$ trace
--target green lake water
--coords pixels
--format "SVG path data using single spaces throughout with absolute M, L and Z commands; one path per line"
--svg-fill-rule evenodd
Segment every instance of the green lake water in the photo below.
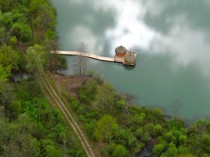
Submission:
M 137 62 L 135 68 L 125 67 L 120 64 L 102 62 L 89 59 L 88 69 L 97 73 L 106 81 L 111 83 L 119 92 L 128 94 L 134 96 L 134 102 L 140 106 L 157 107 L 162 108 L 165 114 L 181 117 L 187 120 L 192 121 L 202 117 L 210 119 L 210 19 L 210 0 L 173 0 L 169 1 L 161 0 L 100 0 L 96 1 L 92 0 L 87 1 L 77 0 L 52 0 L 57 10 L 57 30 L 59 37 L 59 50 L 78 50 L 80 44 L 83 42 L 87 45 L 88 52 L 94 53 L 100 55 L 110 57 L 114 56 L 114 50 L 116 46 L 123 45 L 128 49 L 137 51 Z M 67 57 L 69 68 L 65 73 L 70 74 L 74 71 L 73 66 L 76 57 L 69 56 Z

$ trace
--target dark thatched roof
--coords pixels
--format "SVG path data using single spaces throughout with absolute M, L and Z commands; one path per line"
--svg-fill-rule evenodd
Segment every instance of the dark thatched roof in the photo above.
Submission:
M 126 48 L 122 46 L 118 46 L 115 50 L 116 55 L 117 54 L 126 53 L 127 51 L 127 49 Z
M 135 64 L 136 59 L 135 52 L 127 52 L 126 57 L 125 55 L 124 61 L 128 63 Z

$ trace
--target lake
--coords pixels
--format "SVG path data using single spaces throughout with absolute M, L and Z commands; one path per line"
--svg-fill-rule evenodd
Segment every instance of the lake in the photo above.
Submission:
M 57 10 L 57 30 L 59 37 L 59 50 L 79 50 L 79 46 L 83 41 L 87 46 L 87 51 L 96 54 L 108 57 L 113 57 L 115 48 L 120 45 L 124 45 L 127 49 L 137 51 L 137 62 L 135 68 L 130 67 L 126 67 L 120 64 L 97 61 L 90 59 L 88 63 L 88 69 L 97 73 L 106 81 L 111 83 L 117 91 L 134 96 L 134 101 L 137 105 L 162 108 L 165 114 L 184 118 L 189 121 L 193 121 L 203 117 L 210 118 L 210 22 L 209 18 L 210 14 L 210 0 L 173 0 L 169 1 L 161 0 L 100 0 L 96 1 L 92 0 L 87 1 L 77 0 L 52 0 L 54 5 Z M 74 71 L 73 66 L 76 57 L 68 56 L 68 70 L 64 72 L 69 75 Z

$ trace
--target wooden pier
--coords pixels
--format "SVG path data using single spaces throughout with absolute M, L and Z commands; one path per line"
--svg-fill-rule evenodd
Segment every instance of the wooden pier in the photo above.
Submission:
M 66 55 L 81 56 L 86 57 L 102 61 L 109 62 L 114 62 L 121 63 L 127 65 L 129 65 L 125 63 L 124 59 L 116 56 L 113 58 L 109 57 L 105 57 L 97 55 L 91 53 L 87 53 L 75 51 L 51 51 L 51 53 L 53 53 L 62 55 Z M 134 64 L 129 64 L 132 65 L 136 65 Z M 135 56 L 136 58 L 136 53 Z
M 76 51 L 52 51 L 52 53 L 54 53 L 64 55 L 68 55 L 81 56 L 90 58 L 103 61 L 110 62 L 115 62 L 114 59 L 115 58 L 105 57 L 100 56 L 93 54 L 89 53 L 85 53 Z

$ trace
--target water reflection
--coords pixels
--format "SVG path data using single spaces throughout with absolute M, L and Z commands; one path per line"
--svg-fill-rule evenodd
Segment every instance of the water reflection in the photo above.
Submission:
M 136 65 L 132 66 L 123 65 L 123 66 L 125 69 L 126 70 L 130 71 L 128 70 L 134 70 L 135 66 Z
M 137 59 L 137 63 L 135 67 L 124 66 L 121 64 L 113 64 L 90 60 L 89 69 L 98 73 L 120 91 L 136 96 L 136 102 L 141 105 L 164 108 L 167 114 L 183 116 L 192 120 L 193 119 L 209 115 L 210 93 L 210 84 L 209 80 L 210 76 L 210 64 L 209 60 L 210 56 L 210 48 L 209 44 L 210 40 L 210 20 L 208 19 L 210 14 L 210 2 L 206 0 L 184 0 L 173 0 L 169 1 L 161 0 L 100 0 L 96 1 L 92 0 L 87 1 L 77 0 L 53 0 L 58 12 L 58 23 L 57 30 L 59 34 L 60 49 L 65 50 L 76 50 L 81 42 L 85 42 L 88 46 L 88 51 L 105 56 L 114 57 L 114 48 L 121 44 L 130 50 L 134 50 L 138 52 Z M 68 57 L 69 67 L 71 72 L 71 64 L 74 59 L 73 57 Z

